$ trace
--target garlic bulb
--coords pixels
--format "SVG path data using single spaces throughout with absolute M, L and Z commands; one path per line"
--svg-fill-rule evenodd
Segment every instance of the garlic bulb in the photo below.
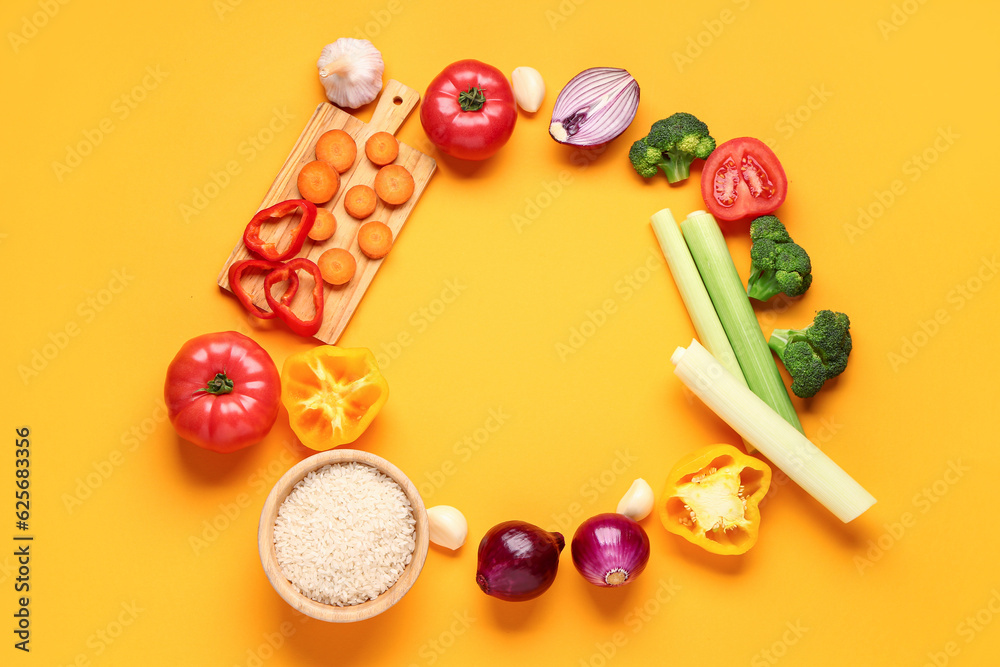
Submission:
M 540 73 L 534 68 L 521 66 L 513 70 L 511 77 L 512 86 L 516 102 L 525 112 L 532 113 L 537 112 L 541 105 L 545 94 L 545 83 Z
M 462 513 L 454 507 L 445 505 L 439 505 L 427 509 L 429 528 L 429 538 L 431 542 L 452 550 L 458 549 L 465 543 L 468 533 L 467 521 Z
M 341 38 L 324 47 L 317 63 L 320 80 L 325 89 L 327 97 L 331 102 L 341 107 L 358 108 L 373 101 L 381 90 L 384 65 L 381 53 L 370 41 L 350 38 Z
M 633 483 L 619 503 L 617 509 L 617 513 L 622 514 L 636 521 L 640 521 L 652 511 L 654 503 L 654 493 L 649 484 L 643 478 L 638 478 Z

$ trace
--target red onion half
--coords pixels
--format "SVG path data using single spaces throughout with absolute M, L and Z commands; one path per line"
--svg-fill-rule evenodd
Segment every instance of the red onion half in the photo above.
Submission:
M 507 601 L 523 601 L 537 597 L 550 587 L 556 575 L 559 556 L 565 545 L 564 537 L 558 532 L 550 533 L 532 524 L 520 521 L 506 521 L 490 529 L 479 544 L 476 582 L 486 594 Z
M 640 95 L 638 83 L 625 69 L 599 67 L 585 70 L 570 80 L 557 97 L 554 107 L 549 130 L 551 136 L 559 143 L 588 147 L 604 144 L 619 136 L 630 125 L 636 114 Z
M 587 581 L 601 587 L 621 586 L 630 582 L 644 570 L 650 554 L 650 544 L 644 529 L 635 521 L 621 514 L 613 513 L 603 513 L 588 519 L 577 530 L 571 543 L 571 553 L 574 564 Z

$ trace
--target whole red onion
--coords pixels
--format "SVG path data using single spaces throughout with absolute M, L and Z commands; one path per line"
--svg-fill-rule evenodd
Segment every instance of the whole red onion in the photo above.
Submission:
M 635 521 L 621 514 L 613 513 L 603 513 L 587 519 L 577 530 L 572 540 L 571 553 L 574 564 L 587 581 L 601 587 L 613 587 L 629 583 L 645 569 L 650 553 L 650 544 L 644 529 Z
M 521 521 L 508 521 L 496 525 L 486 533 L 479 546 L 476 580 L 480 588 L 487 594 L 506 601 L 523 601 L 537 597 L 550 587 L 556 575 L 559 556 L 565 545 L 564 537 L 558 532 L 548 532 L 534 525 Z

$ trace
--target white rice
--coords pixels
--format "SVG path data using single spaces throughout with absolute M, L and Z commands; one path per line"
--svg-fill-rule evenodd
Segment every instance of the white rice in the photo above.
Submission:
M 375 598 L 393 586 L 411 560 L 415 545 L 415 520 L 409 500 L 396 482 L 370 465 L 352 462 L 327 465 L 309 474 L 296 485 L 279 508 L 274 529 L 274 542 L 278 563 L 285 577 L 303 594 L 320 603 L 339 606 L 355 605 Z

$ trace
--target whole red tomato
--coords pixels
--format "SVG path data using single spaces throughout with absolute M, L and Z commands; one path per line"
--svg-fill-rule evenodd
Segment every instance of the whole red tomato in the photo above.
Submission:
M 508 140 L 512 134 L 517 116 L 513 92 L 504 74 L 493 66 L 471 59 L 452 63 L 433 79 L 428 87 L 420 112 L 421 123 L 430 140 L 442 151 L 454 157 L 467 160 L 483 160 L 495 154 Z
M 783 168 L 772 150 L 760 140 L 748 136 L 727 141 L 717 146 L 707 159 L 702 171 L 701 184 L 703 198 L 710 213 L 719 220 L 730 221 L 761 216 L 775 211 L 784 201 L 787 193 L 787 180 Z
M 280 399 L 280 377 L 274 362 L 263 348 L 245 335 L 230 331 L 197 336 L 185 343 L 168 367 L 165 385 L 165 400 L 170 420 L 179 435 L 206 449 L 228 453 L 258 442 L 269 432 L 277 417 Z

